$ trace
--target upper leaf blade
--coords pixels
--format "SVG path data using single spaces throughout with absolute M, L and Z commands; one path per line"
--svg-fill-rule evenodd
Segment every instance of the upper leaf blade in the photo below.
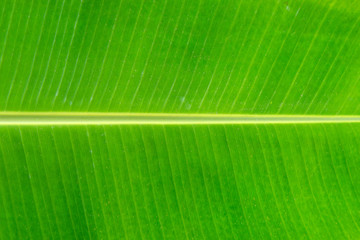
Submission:
M 268 0 L 252 1 L 101 1 L 5 1 L 1 2 L 0 39 L 0 111 L 71 111 L 130 112 L 205 113 L 338 114 L 359 114 L 359 71 L 360 67 L 359 6 L 356 1 L 315 1 L 311 0 L 297 1 Z

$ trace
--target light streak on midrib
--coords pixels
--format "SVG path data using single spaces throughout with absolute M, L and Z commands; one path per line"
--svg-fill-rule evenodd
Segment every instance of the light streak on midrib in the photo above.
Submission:
M 351 115 L 254 115 L 232 114 L 177 114 L 155 113 L 110 113 L 90 112 L 91 113 L 82 112 L 0 112 L 0 125 L 4 126 L 15 125 L 188 125 L 243 124 L 300 124 L 333 123 L 353 123 L 360 122 L 360 116 Z

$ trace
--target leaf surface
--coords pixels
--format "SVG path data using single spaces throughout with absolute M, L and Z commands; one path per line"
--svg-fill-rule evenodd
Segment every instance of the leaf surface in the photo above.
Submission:
M 307 124 L 303 125 L 207 126 L 99 126 L 77 127 L 9 127 L 0 129 L 1 143 L 0 158 L 1 194 L 0 217 L 8 220 L 1 225 L 1 237 L 6 238 L 66 238 L 70 236 L 81 239 L 125 238 L 130 239 L 218 239 L 251 239 L 298 239 L 302 238 L 325 239 L 356 238 L 360 236 L 359 223 L 359 139 L 360 128 L 358 124 Z
M 360 4 L 354 0 L 211 0 L 207 1 L 195 0 L 111 0 L 3 0 L 0 6 L 0 239 L 356 239 L 360 237 L 359 165 L 360 107 Z
M 360 67 L 359 6 L 357 1 L 272 0 L 244 1 L 224 0 L 198 1 L 127 1 L 92 1 L 2 1 L 0 8 L 2 12 L 0 22 L 0 110 L 17 111 L 66 111 L 124 112 L 207 113 L 308 114 L 359 114 L 359 71 Z

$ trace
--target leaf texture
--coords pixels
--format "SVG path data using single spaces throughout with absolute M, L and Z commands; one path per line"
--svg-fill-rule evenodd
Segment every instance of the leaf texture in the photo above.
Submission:
M 81 239 L 239 239 L 352 239 L 360 237 L 359 220 L 360 203 L 358 199 L 360 182 L 359 161 L 359 137 L 360 129 L 358 124 L 336 124 L 308 125 L 215 126 L 133 126 L 43 127 L 9 127 L 0 129 L 1 143 L 0 159 L 1 183 L 0 219 L 8 219 L 0 225 L 2 239 L 74 238 Z
M 0 7 L 0 239 L 358 239 L 360 235 L 359 167 L 360 117 L 360 4 L 355 0 L 69 0 L 2 0 Z M 138 112 L 143 120 L 155 113 L 187 120 L 169 125 L 169 118 L 159 118 L 164 124 L 145 125 L 133 117 Z M 133 120 L 132 125 L 103 123 L 107 113 L 122 114 Z M 219 113 L 240 117 L 243 121 L 213 124 Z M 191 123 L 195 113 L 212 118 L 212 124 Z M 257 116 L 281 120 L 255 122 Z M 309 119 L 301 122 L 289 121 L 286 116 L 296 119 Z M 99 121 L 91 122 L 89 115 L 94 114 Z M 67 118 L 81 124 L 75 127 Z M 253 124 L 243 124 L 248 117 Z M 33 121 L 26 127 L 25 119 Z
M 3 0 L 0 4 L 1 17 L 0 22 L 0 110 L 17 111 L 72 111 L 129 112 L 204 113 L 340 114 L 359 114 L 359 72 L 360 66 L 359 3 L 352 0 L 335 1 L 293 0 L 260 0 L 256 1 L 232 0 L 189 1 L 185 0 L 127 1 L 86 0 L 40 1 Z

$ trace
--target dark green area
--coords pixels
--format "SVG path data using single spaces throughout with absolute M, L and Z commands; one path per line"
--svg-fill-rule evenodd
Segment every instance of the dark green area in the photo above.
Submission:
M 85 127 L 9 127 L 0 129 L 0 174 L 1 178 L 0 193 L 0 238 L 5 239 L 60 239 L 247 239 L 355 239 L 360 237 L 359 220 L 360 203 L 358 198 L 360 189 L 359 135 L 360 131 L 359 124 L 312 124 L 305 125 L 214 126 L 120 127 L 111 126 Z

